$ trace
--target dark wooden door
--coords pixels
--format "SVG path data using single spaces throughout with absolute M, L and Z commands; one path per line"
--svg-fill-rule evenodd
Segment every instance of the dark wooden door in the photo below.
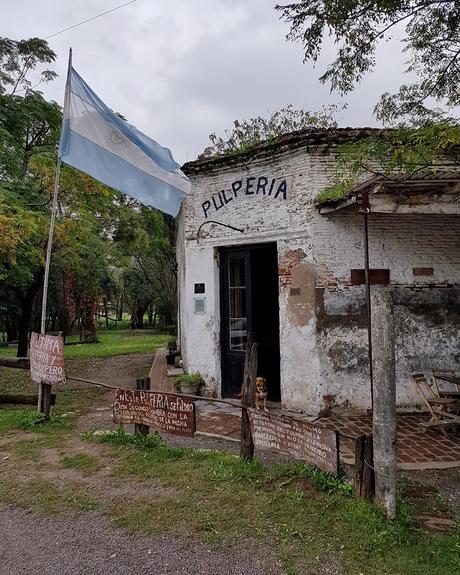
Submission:
M 221 250 L 221 347 L 222 369 L 222 391 L 224 396 L 232 397 L 239 393 L 243 379 L 245 349 L 249 337 L 259 344 L 258 374 L 267 378 L 270 399 L 277 401 L 280 397 L 279 311 L 278 296 L 278 271 L 276 243 L 255 245 L 242 248 L 226 248 Z
M 251 288 L 250 255 L 249 250 L 223 250 L 221 262 L 221 284 L 222 288 L 221 295 L 222 301 L 221 312 L 221 343 L 222 361 L 223 395 L 229 397 L 239 395 L 243 378 L 245 350 L 248 339 L 251 335 Z

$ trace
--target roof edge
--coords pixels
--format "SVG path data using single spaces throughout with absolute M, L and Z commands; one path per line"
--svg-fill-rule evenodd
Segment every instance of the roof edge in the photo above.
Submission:
M 306 147 L 333 147 L 349 141 L 356 141 L 388 130 L 387 129 L 366 127 L 358 128 L 345 127 L 347 128 L 310 128 L 284 134 L 272 140 L 261 142 L 248 151 L 187 162 L 181 168 L 186 175 L 195 175 L 249 161 L 256 158 L 263 158 L 275 153 L 282 153 L 288 150 Z

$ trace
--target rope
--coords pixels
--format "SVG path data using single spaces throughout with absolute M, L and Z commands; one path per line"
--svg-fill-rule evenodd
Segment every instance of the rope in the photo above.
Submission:
M 73 25 L 45 37 L 45 40 L 47 40 L 65 32 L 80 26 L 81 25 L 87 23 L 105 15 L 120 9 L 121 8 L 137 1 L 138 0 L 130 0 L 130 1 L 106 11 Z
M 394 477 L 388 475 L 376 470 L 372 465 L 365 460 L 364 459 L 364 464 L 374 471 L 374 473 L 379 475 L 388 479 L 394 479 Z
M 78 381 L 91 384 L 100 386 L 112 389 L 117 389 L 117 386 L 114 386 L 101 382 L 94 381 L 81 378 L 73 377 L 66 377 L 67 380 Z M 128 388 L 120 388 L 123 389 L 130 389 Z
M 132 391 L 136 391 L 136 389 L 110 385 L 105 383 L 81 378 L 77 377 L 67 377 L 66 380 L 79 381 L 115 390 L 120 389 Z M 226 400 L 201 396 L 191 395 L 187 395 L 187 397 L 198 400 L 203 401 L 210 401 L 212 402 L 226 404 L 236 408 L 240 408 L 244 407 L 228 400 Z M 185 394 L 181 394 L 172 392 L 166 392 L 155 390 L 137 390 L 140 391 L 144 391 L 148 393 L 167 393 L 165 394 L 178 397 L 182 397 Z

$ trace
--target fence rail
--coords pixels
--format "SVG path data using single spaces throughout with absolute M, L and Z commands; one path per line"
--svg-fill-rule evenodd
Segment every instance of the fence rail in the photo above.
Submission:
M 0 367 L 5 367 L 19 369 L 30 369 L 30 360 L 25 357 L 0 357 Z

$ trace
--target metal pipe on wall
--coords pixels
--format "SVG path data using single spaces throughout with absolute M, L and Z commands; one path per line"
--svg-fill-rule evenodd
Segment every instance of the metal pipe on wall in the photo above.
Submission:
M 363 223 L 364 241 L 364 252 L 365 274 L 366 302 L 368 339 L 368 348 L 369 368 L 370 382 L 371 404 L 371 408 L 373 411 L 373 361 L 372 338 L 372 313 L 371 302 L 369 254 L 369 217 L 370 209 L 368 192 L 364 192 L 362 195 Z

